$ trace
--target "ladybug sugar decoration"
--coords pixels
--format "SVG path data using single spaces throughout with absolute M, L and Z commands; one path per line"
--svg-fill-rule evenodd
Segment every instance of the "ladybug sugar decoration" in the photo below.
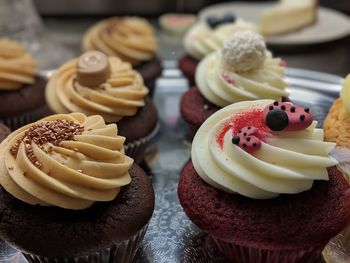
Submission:
M 238 146 L 245 151 L 249 153 L 255 152 L 256 151 L 261 147 L 261 143 L 260 139 L 255 136 L 258 132 L 258 129 L 252 126 L 247 126 L 240 130 L 237 134 L 232 137 L 232 143 Z
M 267 126 L 273 131 L 298 131 L 303 130 L 307 128 L 311 125 L 313 121 L 313 117 L 311 113 L 309 108 L 305 108 L 294 105 L 288 102 L 281 102 L 275 101 L 274 103 L 267 106 L 263 111 L 263 117 L 265 121 Z
M 236 19 L 234 15 L 229 13 L 228 13 L 223 16 L 224 17 L 211 16 L 207 17 L 206 21 L 210 28 L 215 29 L 217 26 L 228 23 L 234 23 Z

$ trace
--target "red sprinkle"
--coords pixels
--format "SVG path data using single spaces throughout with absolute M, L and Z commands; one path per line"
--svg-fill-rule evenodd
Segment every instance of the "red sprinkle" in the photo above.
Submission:
M 233 85 L 235 84 L 235 80 L 228 75 L 225 71 L 221 71 L 223 72 L 221 74 L 223 79 L 228 83 Z
M 221 150 L 223 150 L 224 137 L 227 132 L 231 129 L 232 136 L 237 135 L 239 131 L 245 127 L 250 126 L 257 128 L 259 132 L 255 136 L 261 140 L 261 141 L 266 142 L 266 137 L 273 135 L 273 134 L 269 128 L 266 124 L 263 118 L 263 110 L 254 108 L 249 111 L 242 112 L 237 114 L 223 127 L 221 132 L 217 135 L 217 142 L 219 145 Z

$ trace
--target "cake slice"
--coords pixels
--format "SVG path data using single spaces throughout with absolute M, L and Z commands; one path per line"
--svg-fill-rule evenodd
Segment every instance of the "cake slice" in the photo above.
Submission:
M 261 17 L 260 26 L 260 33 L 267 36 L 272 35 L 276 35 L 288 33 L 297 30 L 301 29 L 315 22 L 316 21 L 318 1 L 316 0 L 281 0 L 280 2 L 273 6 L 264 10 Z

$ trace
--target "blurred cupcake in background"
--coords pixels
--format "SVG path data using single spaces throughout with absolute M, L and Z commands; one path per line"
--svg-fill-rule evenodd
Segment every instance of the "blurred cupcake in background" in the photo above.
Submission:
M 238 31 L 232 35 L 229 39 L 225 40 L 222 48 L 218 51 L 212 53 L 205 57 L 199 64 L 195 72 L 196 85 L 184 94 L 181 99 L 181 114 L 190 127 L 194 134 L 202 123 L 213 113 L 221 108 L 233 103 L 249 100 L 266 99 L 272 99 L 280 101 L 287 98 L 286 85 L 284 77 L 285 62 L 278 58 L 273 58 L 272 54 L 267 50 L 265 42 L 262 36 L 251 31 Z
M 256 25 L 238 18 L 231 14 L 227 14 L 222 17 L 211 16 L 204 21 L 199 21 L 188 30 L 183 40 L 183 45 L 186 53 L 179 61 L 179 67 L 182 71 L 189 81 L 191 86 L 194 84 L 194 80 L 195 72 L 198 62 L 207 55 L 218 50 L 222 47 L 224 40 L 237 31 L 244 30 L 250 30 L 256 32 L 258 30 Z
M 131 263 L 144 236 L 154 209 L 154 192 L 151 182 L 143 170 L 133 163 L 133 159 L 125 155 L 124 146 L 125 138 L 119 135 L 117 124 L 106 124 L 101 115 L 87 116 L 81 113 L 53 115 L 27 125 L 11 133 L 0 145 L 0 211 L 2 215 L 0 222 L 0 232 L 1 238 L 22 252 L 29 262 L 120 262 Z
M 29 123 L 37 120 L 49 114 L 47 107 L 45 105 L 45 93 L 46 79 L 38 74 L 37 63 L 29 53 L 16 41 L 5 38 L 0 38 L 0 99 L 1 103 L 0 112 L 0 122 L 2 122 L 12 129 L 15 129 Z
M 10 133 L 10 129 L 6 126 L 4 124 L 0 123 L 0 142 L 2 142 Z
M 345 79 L 340 93 L 340 97 L 334 101 L 324 122 L 325 140 L 336 143 L 337 147 L 333 152 L 333 156 L 339 161 L 338 169 L 342 171 L 346 178 L 346 179 L 350 181 L 350 73 Z
M 126 137 L 126 153 L 138 163 L 143 159 L 145 150 L 157 133 L 158 125 L 158 114 L 152 99 L 147 96 L 149 92 L 143 81 L 142 77 L 137 71 L 133 70 L 131 64 L 123 61 L 119 58 L 115 57 L 109 57 L 98 51 L 90 51 L 85 53 L 79 58 L 69 61 L 60 67 L 50 79 L 47 85 L 46 96 L 47 104 L 54 113 L 63 113 L 80 112 L 89 116 L 98 114 L 102 116 L 107 123 L 117 123 L 119 134 Z
M 101 21 L 89 28 L 85 34 L 82 41 L 82 47 L 83 51 L 97 50 L 102 52 L 108 56 L 114 56 L 118 57 L 124 61 L 132 64 L 135 69 L 140 73 L 144 80 L 146 85 L 150 90 L 150 95 L 152 95 L 155 87 L 155 80 L 161 75 L 162 69 L 161 62 L 157 57 L 158 41 L 155 35 L 153 26 L 145 19 L 137 17 L 113 17 L 102 21 Z

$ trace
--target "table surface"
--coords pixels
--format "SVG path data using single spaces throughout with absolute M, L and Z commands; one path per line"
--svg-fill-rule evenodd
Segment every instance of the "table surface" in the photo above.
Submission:
M 317 45 L 292 47 L 282 47 L 274 46 L 270 47 L 274 54 L 282 58 L 287 61 L 288 66 L 296 68 L 309 69 L 338 75 L 344 77 L 350 72 L 350 37 L 336 41 Z M 86 18 L 65 18 L 61 19 L 57 18 L 44 18 L 44 24 L 47 31 L 51 33 L 53 38 L 58 42 L 63 44 L 73 51 L 74 54 L 78 56 L 80 52 L 80 43 L 83 34 L 89 26 L 98 21 L 98 19 Z M 151 22 L 158 28 L 157 33 L 159 40 L 159 47 L 158 54 L 161 59 L 177 61 L 184 53 L 182 45 L 182 37 L 169 35 L 160 31 L 155 18 Z

